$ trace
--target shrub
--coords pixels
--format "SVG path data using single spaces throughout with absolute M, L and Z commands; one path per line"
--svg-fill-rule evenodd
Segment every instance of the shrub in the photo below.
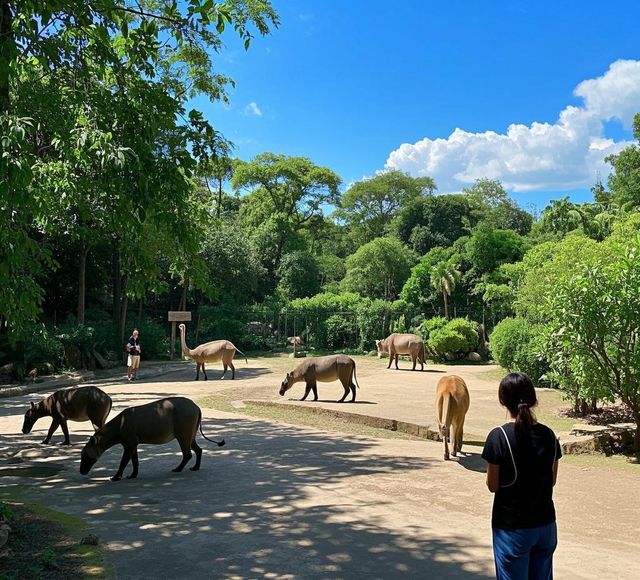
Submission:
M 523 372 L 530 376 L 534 382 L 538 382 L 541 376 L 549 371 L 548 361 L 540 353 L 543 347 L 543 335 L 541 326 L 533 324 L 521 318 L 506 318 L 496 325 L 490 337 L 490 351 L 494 359 L 504 368 L 510 371 L 518 371 Z
M 17 377 L 22 378 L 33 368 L 38 368 L 40 373 L 44 367 L 51 365 L 58 370 L 62 367 L 63 359 L 63 351 L 62 344 L 50 330 L 42 323 L 24 324 L 13 336 L 13 345 L 9 348 L 10 358 L 14 363 L 14 370 Z
M 433 318 L 425 320 L 419 324 L 417 328 L 417 332 L 422 336 L 425 341 L 429 338 L 430 334 L 435 331 L 445 327 L 448 322 L 446 318 L 442 317 L 433 317 Z
M 427 343 L 429 347 L 440 359 L 446 355 L 462 356 L 476 348 L 478 343 L 478 339 L 477 324 L 465 319 L 454 319 L 443 325 L 443 319 L 431 319 L 431 325 L 425 325 L 429 331 L 429 335 Z

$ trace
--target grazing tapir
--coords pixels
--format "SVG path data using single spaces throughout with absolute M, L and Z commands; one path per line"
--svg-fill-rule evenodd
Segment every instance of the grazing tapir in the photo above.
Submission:
M 463 428 L 466 414 L 469 408 L 470 400 L 468 389 L 464 380 L 456 375 L 446 375 L 439 380 L 436 387 L 436 401 L 437 417 L 441 435 L 444 442 L 444 459 L 449 460 L 449 451 L 448 442 L 451 438 L 452 446 L 452 455 L 455 457 L 462 447 L 463 437 Z
M 392 360 L 395 360 L 395 368 L 399 370 L 398 363 L 398 359 L 399 355 L 410 355 L 412 360 L 413 365 L 412 370 L 416 370 L 416 363 L 419 362 L 421 366 L 421 371 L 424 370 L 424 364 L 426 361 L 424 340 L 416 335 L 410 334 L 393 333 L 386 338 L 381 340 L 376 340 L 376 344 L 379 355 L 385 352 L 389 354 L 389 363 L 387 368 L 391 367 Z
M 337 402 L 344 402 L 350 390 L 352 394 L 351 403 L 356 400 L 356 384 L 359 388 L 356 377 L 356 365 L 354 360 L 350 357 L 340 354 L 306 359 L 291 372 L 287 374 L 281 385 L 279 393 L 282 397 L 296 382 L 306 381 L 305 393 L 301 400 L 304 402 L 312 389 L 314 394 L 314 401 L 318 401 L 317 382 L 328 382 L 340 380 L 344 389 L 344 396 Z
M 94 386 L 85 386 L 57 391 L 36 404 L 32 402 L 30 408 L 25 414 L 22 432 L 26 434 L 30 433 L 37 420 L 43 417 L 52 416 L 52 422 L 46 437 L 41 443 L 46 444 L 50 442 L 52 436 L 60 425 L 64 435 L 63 445 L 70 445 L 69 433 L 67 425 L 68 420 L 79 422 L 91 421 L 96 430 L 105 424 L 112 407 L 112 400 L 105 392 Z
M 130 460 L 134 468 L 128 478 L 136 478 L 138 474 L 138 461 L 137 448 L 138 444 L 163 444 L 177 438 L 183 457 L 182 462 L 172 471 L 180 472 L 192 457 L 191 449 L 196 453 L 196 461 L 191 470 L 196 471 L 200 468 L 202 451 L 195 440 L 198 429 L 204 438 L 220 446 L 225 444 L 224 440 L 217 442 L 206 437 L 202 431 L 201 422 L 201 410 L 192 400 L 182 397 L 170 397 L 139 406 L 127 408 L 95 433 L 89 440 L 83 449 L 81 455 L 80 473 L 86 475 L 105 451 L 117 444 L 123 445 L 124 450 L 119 467 L 111 481 L 119 481 Z

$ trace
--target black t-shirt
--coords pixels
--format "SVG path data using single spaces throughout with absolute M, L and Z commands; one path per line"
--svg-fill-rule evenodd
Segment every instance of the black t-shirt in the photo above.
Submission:
M 140 346 L 139 338 L 135 338 L 131 336 L 128 341 L 128 345 L 131 347 L 128 349 L 128 353 L 133 356 L 138 356 L 140 355 L 140 351 L 139 344 Z
M 553 431 L 544 425 L 536 423 L 532 428 L 529 444 L 519 444 L 515 435 L 515 423 L 511 422 L 496 428 L 489 433 L 482 454 L 483 459 L 492 464 L 499 465 L 499 488 L 495 493 L 492 516 L 492 527 L 502 529 L 514 529 L 538 527 L 555 522 L 556 517 L 552 498 L 553 482 L 553 463 L 562 456 L 559 443 Z

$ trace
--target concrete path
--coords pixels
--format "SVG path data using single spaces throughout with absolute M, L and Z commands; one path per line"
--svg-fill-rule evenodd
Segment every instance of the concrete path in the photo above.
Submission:
M 43 419 L 28 437 L 19 433 L 27 403 L 37 397 L 22 396 L 2 400 L 0 411 L 0 470 L 2 486 L 17 484 L 27 498 L 84 518 L 108 549 L 108 562 L 120 578 L 420 578 L 493 577 L 490 522 L 491 497 L 484 485 L 484 467 L 476 449 L 458 461 L 443 462 L 440 443 L 347 436 L 204 409 L 203 429 L 208 436 L 228 440 L 221 450 L 206 442 L 201 472 L 170 473 L 180 460 L 176 442 L 161 446 L 140 446 L 140 478 L 113 483 L 108 480 L 120 460 L 120 448 L 109 450 L 87 478 L 79 474 L 79 453 L 90 432 L 85 424 L 71 424 L 72 449 L 39 445 L 50 423 Z M 640 511 L 640 478 L 637 473 L 618 470 L 602 471 L 562 465 L 556 493 L 560 535 L 556 564 L 556 578 L 637 578 L 637 556 L 640 544 L 637 532 L 637 515 Z M 224 387 L 241 390 L 253 379 L 277 380 L 257 373 L 235 383 L 191 382 L 191 372 L 174 373 L 164 381 L 105 385 L 119 408 L 172 394 L 199 396 Z M 41 470 L 39 478 L 27 477 L 24 469 L 31 466 L 60 468 L 54 475 Z

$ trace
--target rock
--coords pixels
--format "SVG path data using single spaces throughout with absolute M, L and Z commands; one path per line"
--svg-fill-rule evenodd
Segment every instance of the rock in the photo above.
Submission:
M 481 362 L 482 358 L 480 354 L 476 352 L 471 352 L 466 356 L 467 360 L 474 362 Z
M 450 362 L 455 361 L 459 359 L 458 355 L 451 353 L 446 353 L 445 355 L 445 359 Z
M 80 542 L 80 544 L 85 545 L 91 545 L 95 546 L 99 544 L 99 538 L 97 535 L 93 534 L 87 534 L 89 535 L 83 537 Z
M 291 353 L 289 354 L 289 358 L 302 358 L 307 356 L 306 352 L 302 351 L 296 351 L 298 352 Z
M 0 525 L 0 550 L 8 541 L 10 531 L 11 533 L 11 528 L 8 524 L 4 523 L 3 523 L 1 524 Z

